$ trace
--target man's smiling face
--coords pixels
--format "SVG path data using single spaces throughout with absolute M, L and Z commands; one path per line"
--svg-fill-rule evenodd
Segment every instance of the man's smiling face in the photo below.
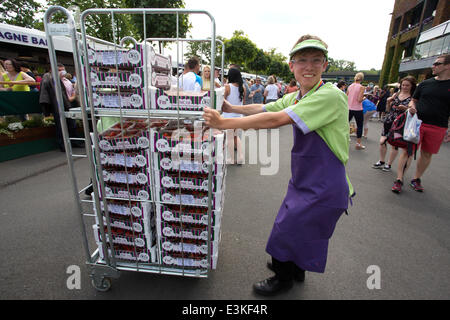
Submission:
M 293 72 L 295 78 L 300 84 L 302 91 L 305 90 L 309 91 L 311 89 L 320 81 L 322 73 L 326 70 L 328 63 L 322 51 L 312 49 L 314 50 L 307 50 L 301 51 L 295 54 L 289 64 L 291 72 Z

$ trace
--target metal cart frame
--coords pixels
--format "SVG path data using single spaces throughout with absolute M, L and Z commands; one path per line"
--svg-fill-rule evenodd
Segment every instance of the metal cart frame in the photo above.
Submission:
M 53 36 L 69 36 L 72 41 L 73 53 L 79 91 L 81 108 L 65 112 L 60 81 L 54 81 L 64 143 L 75 202 L 83 238 L 83 245 L 87 259 L 86 264 L 90 267 L 93 286 L 100 291 L 108 291 L 111 286 L 111 279 L 116 279 L 120 277 L 120 271 L 132 271 L 204 278 L 208 277 L 211 267 L 211 236 L 212 202 L 211 198 L 212 190 L 212 158 L 210 157 L 208 168 L 208 253 L 207 257 L 208 265 L 207 269 L 186 270 L 184 266 L 180 268 L 163 266 L 161 259 L 156 263 L 141 263 L 136 258 L 136 263 L 130 262 L 118 262 L 112 249 L 109 257 L 106 241 L 111 238 L 111 228 L 104 181 L 102 175 L 96 171 L 95 163 L 100 164 L 99 151 L 97 125 L 97 117 L 108 116 L 120 116 L 120 124 L 123 129 L 123 120 L 127 118 L 176 119 L 180 129 L 180 119 L 192 119 L 201 120 L 201 112 L 184 112 L 179 109 L 175 111 L 149 110 L 150 102 L 147 100 L 147 110 L 124 110 L 121 105 L 118 110 L 101 110 L 93 108 L 93 90 L 90 79 L 86 79 L 90 74 L 90 65 L 87 55 L 88 49 L 87 42 L 93 39 L 97 42 L 112 46 L 115 50 L 123 48 L 123 41 L 135 39 L 125 36 L 117 45 L 115 28 L 113 28 L 114 44 L 91 37 L 86 34 L 85 22 L 89 15 L 98 14 L 109 14 L 114 27 L 114 16 L 120 14 L 141 14 L 143 18 L 144 38 L 144 50 L 147 50 L 147 41 L 177 41 L 177 67 L 178 69 L 179 45 L 180 41 L 211 41 L 211 69 L 215 70 L 216 38 L 215 19 L 206 11 L 178 9 L 91 9 L 84 11 L 81 15 L 81 35 L 77 32 L 73 15 L 66 9 L 59 6 L 52 6 L 45 12 L 44 21 L 53 79 L 58 79 L 57 62 L 53 40 Z M 207 39 L 191 39 L 179 38 L 179 14 L 202 14 L 208 16 L 211 21 L 211 37 Z M 147 14 L 175 14 L 177 18 L 177 38 L 146 38 L 146 18 Z M 92 213 L 83 213 L 82 203 L 88 203 L 95 205 L 97 218 L 101 235 L 104 255 L 104 260 L 99 259 L 98 248 L 91 254 L 84 218 L 95 217 Z M 80 196 L 89 186 L 79 189 L 74 167 L 74 161 L 75 157 L 84 157 L 89 160 L 93 191 L 93 200 L 82 200 Z M 70 138 L 65 118 L 81 118 L 83 122 L 85 138 Z M 73 154 L 70 140 L 85 140 L 86 155 Z M 67 23 L 59 24 L 51 23 L 52 16 L 58 12 L 63 13 L 67 19 Z M 210 106 L 213 107 L 214 99 L 214 72 L 211 72 Z M 91 117 L 94 150 L 91 149 L 91 134 L 89 130 L 89 113 Z M 155 205 L 153 184 L 151 181 L 152 191 L 151 206 Z M 105 225 L 102 214 L 101 200 L 105 203 L 103 209 L 106 219 Z M 147 68 L 144 66 L 145 80 L 146 85 L 148 80 Z M 222 42 L 222 69 L 223 71 L 224 47 Z M 88 95 L 82 94 L 83 89 L 87 90 Z M 146 91 L 145 99 L 149 99 L 149 95 Z M 146 53 L 143 63 L 146 67 Z M 102 200 L 99 192 L 105 196 Z M 180 210 L 183 204 L 180 200 Z M 184 223 L 180 220 L 181 228 Z M 210 130 L 210 144 L 212 135 Z M 179 190 L 181 196 L 181 182 Z M 128 203 L 132 202 L 129 196 Z M 118 67 L 116 57 L 116 69 Z M 118 91 L 120 97 L 120 85 Z M 128 177 L 127 186 L 129 191 Z M 136 253 L 136 243 L 134 249 Z

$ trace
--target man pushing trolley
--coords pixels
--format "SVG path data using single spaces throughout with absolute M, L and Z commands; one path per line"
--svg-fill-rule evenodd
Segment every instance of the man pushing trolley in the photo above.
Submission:
M 217 110 L 205 108 L 203 117 L 208 126 L 220 129 L 264 129 L 277 128 L 289 124 L 293 124 L 294 143 L 291 154 L 291 166 L 292 176 L 289 182 L 287 193 L 276 218 L 266 248 L 272 258 L 267 267 L 275 272 L 275 276 L 254 284 L 253 289 L 259 295 L 273 295 L 291 288 L 294 281 L 304 281 L 306 271 L 323 273 L 325 269 L 329 242 L 339 218 L 347 209 L 350 198 L 354 195 L 354 190 L 346 174 L 345 167 L 348 160 L 349 144 L 349 130 L 347 98 L 345 94 L 333 85 L 322 81 L 321 76 L 327 67 L 328 45 L 316 36 L 306 35 L 300 38 L 291 50 L 289 66 L 300 86 L 300 91 L 288 94 L 278 100 L 265 105 L 255 104 L 236 107 L 225 101 L 222 108 L 223 111 L 244 114 L 244 118 L 222 118 Z

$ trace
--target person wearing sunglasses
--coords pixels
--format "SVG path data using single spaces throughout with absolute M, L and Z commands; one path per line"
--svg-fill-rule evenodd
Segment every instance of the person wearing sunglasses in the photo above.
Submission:
M 305 35 L 298 40 L 289 54 L 290 58 L 289 67 L 300 87 L 300 91 L 287 94 L 275 101 L 264 105 L 256 104 L 235 107 L 225 100 L 222 109 L 227 112 L 238 112 L 247 116 L 241 118 L 225 119 L 215 110 L 205 107 L 203 117 L 208 126 L 220 129 L 270 129 L 288 125 L 293 125 L 294 143 L 291 155 L 291 167 L 292 177 L 289 182 L 287 193 L 279 210 L 266 247 L 266 252 L 273 258 L 266 266 L 275 272 L 275 276 L 255 283 L 252 289 L 258 294 L 268 296 L 290 289 L 294 281 L 304 281 L 306 271 L 324 273 L 326 264 L 329 240 L 341 215 L 347 210 L 350 197 L 354 194 L 352 185 L 347 177 L 345 168 L 349 153 L 349 131 L 347 97 L 344 93 L 331 83 L 324 83 L 321 78 L 327 67 L 328 46 L 320 38 L 310 35 Z
M 426 80 L 420 83 L 415 91 L 409 104 L 409 110 L 411 114 L 417 113 L 418 118 L 423 121 L 420 128 L 420 155 L 416 167 L 414 178 L 410 183 L 411 188 L 418 192 L 423 192 L 424 189 L 421 183 L 421 179 L 431 162 L 433 155 L 438 154 L 443 141 L 447 134 L 448 126 L 448 122 L 450 115 L 450 54 L 446 54 L 438 57 L 432 65 L 432 73 L 435 77 Z M 404 151 L 401 155 L 398 164 L 398 172 L 401 172 L 397 178 L 402 180 L 407 168 L 405 165 L 408 161 L 408 154 Z

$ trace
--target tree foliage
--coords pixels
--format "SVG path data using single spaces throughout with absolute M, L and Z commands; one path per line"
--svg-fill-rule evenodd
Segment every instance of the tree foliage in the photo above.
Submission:
M 211 65 L 211 41 L 194 41 L 188 43 L 187 52 L 187 57 L 191 57 L 195 56 L 200 58 L 202 64 Z M 222 58 L 222 44 L 216 41 L 215 67 L 221 66 Z M 223 42 L 226 40 L 221 36 L 216 36 L 216 40 L 219 40 Z
M 265 73 L 269 66 L 270 60 L 268 56 L 266 55 L 262 49 L 257 49 L 257 53 L 254 59 L 248 63 L 249 72 L 250 71 L 252 71 L 257 74 L 261 74 Z
M 145 23 L 146 25 L 145 36 L 148 38 L 175 38 L 177 34 L 177 15 L 173 14 L 147 14 Z M 184 0 L 124 0 L 127 7 L 132 8 L 184 8 L 185 6 Z M 178 24 L 179 29 L 178 34 L 179 38 L 185 38 L 187 33 L 192 26 L 189 21 L 188 15 L 184 14 L 180 14 Z M 136 29 L 136 32 L 138 36 L 138 41 L 142 41 L 144 38 L 144 26 L 143 15 L 132 15 L 132 21 Z
M 118 43 L 121 38 L 127 36 L 137 37 L 136 29 L 132 22 L 130 15 L 122 14 L 113 14 L 115 15 L 109 14 L 91 14 L 86 17 L 85 26 L 87 34 L 107 41 Z M 126 4 L 124 0 L 55 0 L 48 0 L 48 5 L 58 5 L 67 8 L 74 6 L 78 6 L 82 12 L 88 9 L 101 8 L 125 8 Z M 57 23 L 65 19 L 56 13 L 54 19 Z
M 37 22 L 38 22 L 34 15 L 41 9 L 41 4 L 34 0 L 4 0 L 0 2 L 0 22 L 23 27 L 30 28 L 34 28 Z
M 356 71 L 356 69 L 355 62 L 351 61 L 335 59 L 334 59 L 330 57 L 328 59 L 328 68 L 327 72 L 342 71 Z
M 126 14 L 116 13 L 113 15 L 109 14 L 94 14 L 87 16 L 85 24 L 87 34 L 108 41 L 118 43 L 120 39 L 126 36 L 130 36 L 134 38 L 139 42 L 143 41 L 144 37 L 151 38 L 176 38 L 176 14 L 146 14 L 146 26 L 144 34 L 144 20 L 142 14 Z M 48 5 L 59 5 L 66 8 L 73 6 L 78 6 L 81 12 L 91 8 L 183 8 L 185 5 L 183 0 L 49 0 Z M 179 37 L 184 37 L 191 26 L 187 15 L 179 15 Z
M 225 40 L 225 61 L 242 66 L 244 70 L 247 68 L 247 64 L 254 60 L 257 54 L 257 46 L 245 35 L 243 31 L 239 30 L 235 31 L 231 39 Z
M 113 14 L 96 14 L 87 16 L 85 24 L 87 34 L 105 40 L 118 43 L 120 39 L 126 36 L 132 36 L 139 42 L 143 40 L 144 36 L 148 38 L 175 38 L 177 35 L 176 24 L 177 15 L 171 14 L 149 14 L 145 16 L 145 34 L 143 14 Z M 44 29 L 42 19 L 36 19 L 37 13 L 42 13 L 51 5 L 57 5 L 67 8 L 74 6 L 79 7 L 81 12 L 93 8 L 185 8 L 185 0 L 48 0 L 47 5 L 43 5 L 35 0 L 0 0 L 0 22 L 30 28 Z M 242 30 L 236 30 L 230 40 L 217 36 L 225 44 L 225 62 L 240 65 L 244 71 L 268 75 L 273 74 L 287 82 L 292 77 L 286 57 L 272 49 L 266 52 L 256 46 Z M 191 42 L 188 46 L 187 55 L 201 57 L 203 64 L 211 64 L 211 55 L 210 42 Z M 329 64 L 327 72 L 340 71 L 356 71 L 356 67 L 353 61 L 329 58 Z M 185 38 L 192 26 L 187 15 L 179 14 L 179 24 L 178 37 Z M 222 46 L 216 41 L 216 66 L 220 66 L 222 59 Z M 55 14 L 51 22 L 62 22 L 65 18 L 61 15 Z M 380 77 L 385 80 L 397 75 L 389 75 L 389 71 Z
M 269 64 L 267 70 L 266 69 L 267 74 L 272 75 L 276 75 L 276 76 L 284 78 L 285 74 L 284 74 L 286 70 L 284 66 L 287 65 L 286 60 L 288 59 L 280 53 L 276 53 L 276 49 L 272 48 L 266 54 L 269 60 Z

